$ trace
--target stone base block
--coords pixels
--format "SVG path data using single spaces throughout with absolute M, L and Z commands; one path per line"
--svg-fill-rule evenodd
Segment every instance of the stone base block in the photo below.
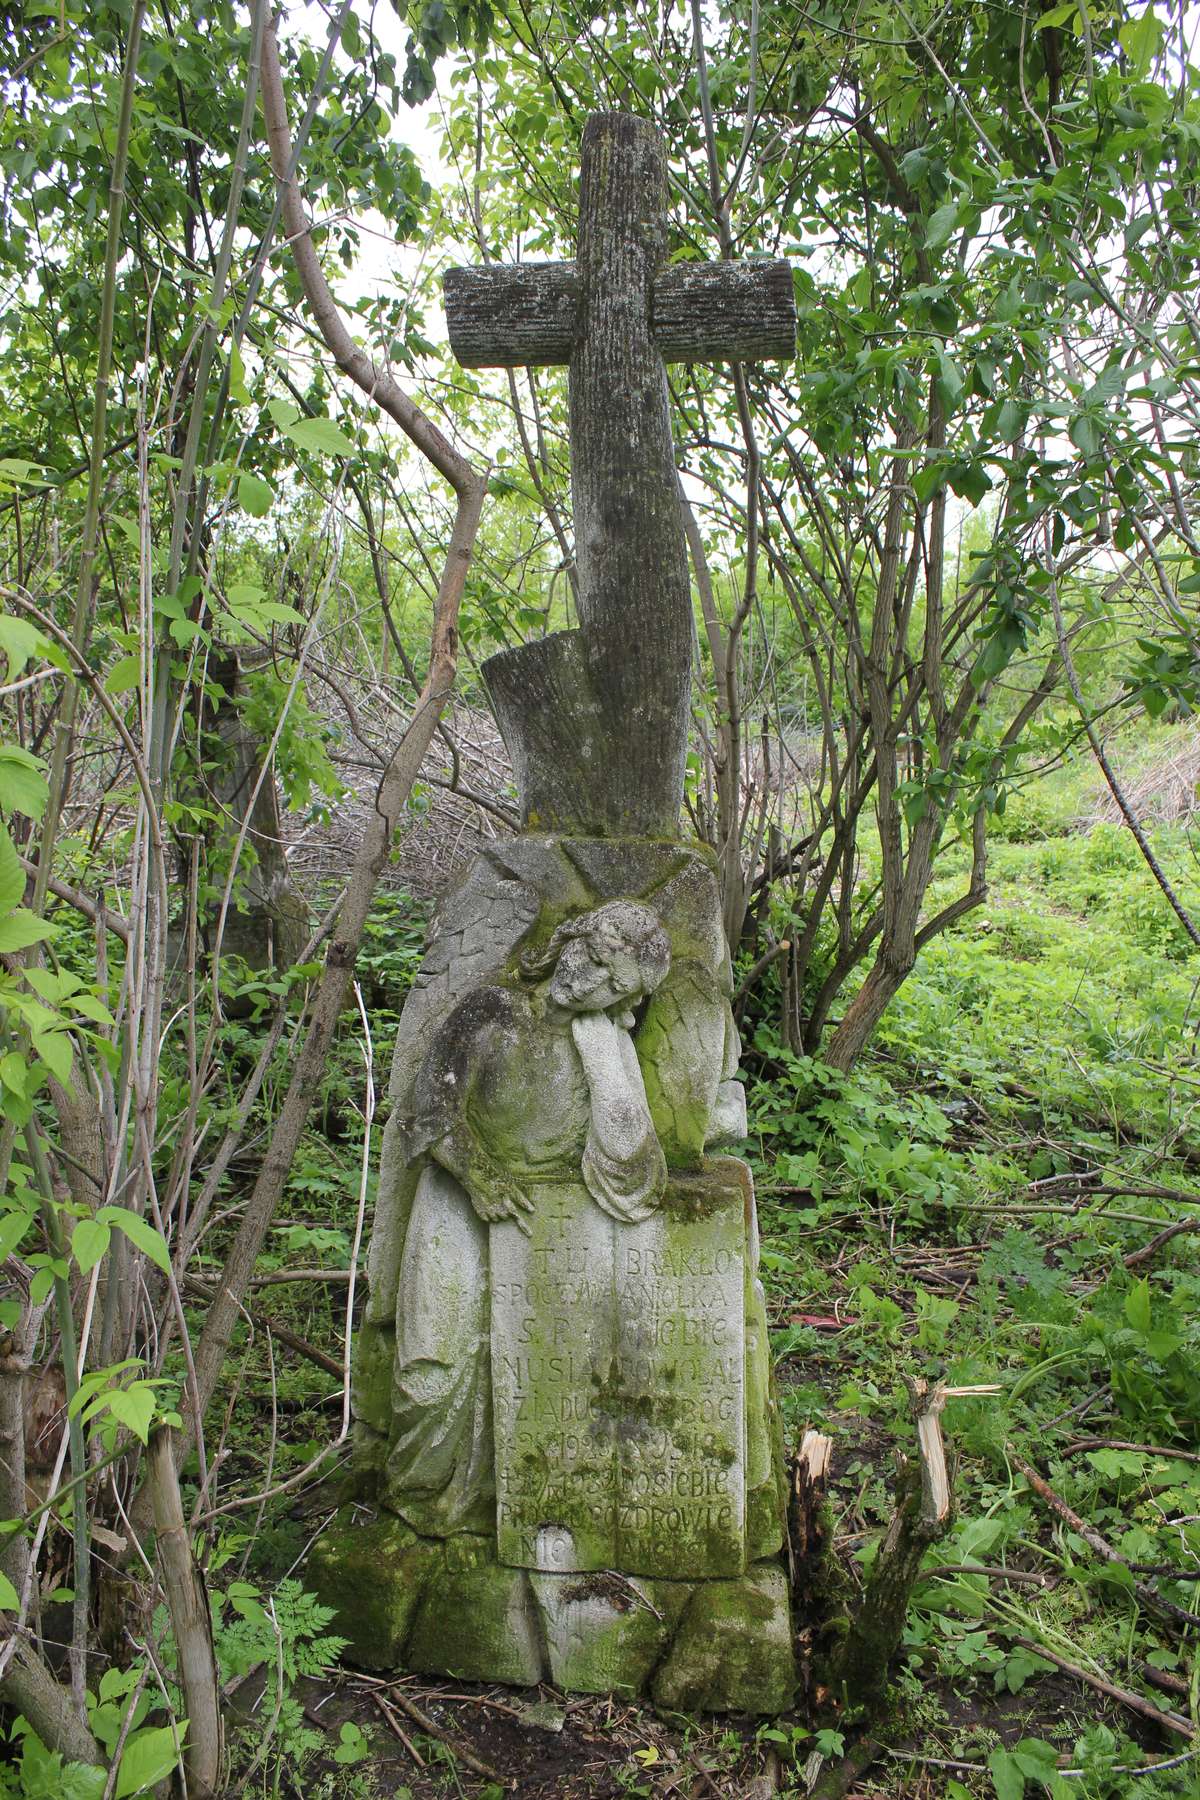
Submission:
M 680 1627 L 653 1678 L 651 1690 L 655 1703 L 664 1709 L 687 1712 L 726 1710 L 775 1715 L 791 1706 L 796 1683 L 786 1581 L 780 1566 L 759 1564 L 739 1579 L 696 1583 Z
M 369 1521 L 361 1507 L 345 1509 L 311 1550 L 307 1566 L 308 1581 L 322 1601 L 338 1610 L 333 1630 L 348 1641 L 348 1657 L 366 1668 L 391 1669 L 400 1667 L 412 1630 L 413 1620 L 431 1575 L 445 1563 L 445 1545 L 417 1537 L 400 1519 L 383 1512 Z
M 444 1541 L 421 1538 L 395 1517 L 351 1508 L 344 1512 L 311 1552 L 307 1574 L 320 1599 L 338 1610 L 332 1629 L 349 1640 L 348 1658 L 364 1666 L 526 1686 L 549 1682 L 568 1692 L 649 1694 L 657 1706 L 676 1711 L 735 1711 L 773 1715 L 791 1706 L 796 1679 L 785 1576 L 776 1562 L 758 1563 L 742 1577 L 692 1582 L 627 1577 L 610 1572 L 550 1574 L 497 1564 L 490 1538 L 463 1534 Z

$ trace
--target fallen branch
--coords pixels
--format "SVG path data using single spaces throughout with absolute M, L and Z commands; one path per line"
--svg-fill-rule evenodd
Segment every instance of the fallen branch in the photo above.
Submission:
M 1061 1671 L 1078 1679 L 1104 1695 L 1115 1700 L 1146 1719 L 1189 1740 L 1196 1739 L 1196 1727 L 1188 1720 L 1176 1714 L 1162 1711 L 1137 1693 L 1120 1687 L 1106 1678 L 1095 1674 L 1063 1658 L 1043 1644 L 1023 1637 L 1015 1637 L 1013 1642 L 1052 1663 Z
M 334 1285 L 348 1284 L 353 1273 L 348 1269 L 332 1269 L 306 1268 L 277 1270 L 255 1275 L 250 1284 L 252 1288 L 297 1283 L 314 1283 Z
M 982 1575 L 991 1580 L 1001 1580 L 1014 1583 L 1041 1586 L 1047 1586 L 1053 1578 L 1042 1572 L 1010 1569 L 1005 1567 L 965 1564 L 955 1565 L 941 1565 L 922 1571 L 921 1581 L 960 1575 Z
M 257 1327 L 272 1334 L 275 1338 L 324 1371 L 342 1379 L 343 1363 L 311 1343 L 299 1334 L 252 1307 L 241 1308 Z M 218 1289 L 193 1277 L 185 1277 L 183 1285 L 186 1292 L 211 1303 L 215 1300 Z
M 1133 1574 L 1130 1563 L 1096 1529 L 1073 1510 L 1037 1471 L 1009 1446 L 1008 1455 L 1011 1462 L 1024 1476 L 1033 1490 L 1094 1552 L 1104 1562 L 1121 1567 L 1130 1572 L 1133 1590 L 1143 1604 L 1165 1616 L 1186 1625 L 1200 1625 L 1200 1615 L 1163 1598 L 1153 1587 Z
M 1128 1269 L 1136 1267 L 1152 1259 L 1159 1249 L 1179 1235 L 1200 1230 L 1200 1220 L 1188 1219 L 1178 1221 L 1162 1230 L 1146 1245 L 1124 1257 L 1124 1266 Z
M 127 918 L 51 874 L 46 879 L 46 885 L 50 893 L 67 903 L 94 924 L 99 923 L 124 942 L 128 942 L 130 929 Z M 36 877 L 38 870 L 37 865 L 18 852 L 18 858 L 27 873 Z
M 1084 1437 L 1073 1442 L 1061 1453 L 1065 1456 L 1084 1451 L 1107 1448 L 1157 1456 L 1194 1464 L 1200 1464 L 1200 1454 L 1137 1442 L 1096 1437 Z
M 397 1687 L 389 1689 L 389 1697 L 412 1721 L 419 1729 L 445 1746 L 463 1766 L 482 1778 L 496 1783 L 503 1787 L 507 1785 L 504 1777 L 493 1767 L 441 1728 Z
M 420 1769 L 425 1767 L 424 1759 L 394 1715 L 381 1694 L 376 1692 L 372 1694 L 372 1699 L 388 1725 L 411 1758 Z

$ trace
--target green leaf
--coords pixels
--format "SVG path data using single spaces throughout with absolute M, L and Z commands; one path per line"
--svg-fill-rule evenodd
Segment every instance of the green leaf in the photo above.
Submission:
M 981 463 L 963 461 L 951 465 L 948 474 L 949 484 L 954 493 L 969 500 L 972 506 L 977 506 L 992 489 L 992 481 Z
M 242 474 L 239 478 L 237 492 L 238 502 L 244 511 L 255 517 L 263 517 L 268 513 L 276 498 L 275 490 L 270 483 L 254 475 Z
M 370 1754 L 370 1747 L 366 1737 L 361 1728 L 350 1720 L 341 1725 L 339 1736 L 341 1740 L 333 1752 L 333 1761 L 343 1765 L 353 1765 L 366 1759 Z
M 1140 17 L 1122 26 L 1118 33 L 1119 42 L 1129 56 L 1133 74 L 1139 79 L 1146 73 L 1162 41 L 1163 33 L 1163 22 L 1157 17 L 1152 0 L 1146 0 L 1145 8 Z
M 34 819 L 40 819 L 48 797 L 48 785 L 42 772 L 43 765 L 39 759 L 14 744 L 0 745 L 0 810 L 19 813 Z
M 20 1600 L 12 1581 L 4 1573 L 0 1571 L 0 1610 L 13 1611 L 18 1611 L 20 1606 Z
M 947 243 L 957 226 L 959 217 L 959 207 L 955 202 L 940 207 L 931 215 L 926 225 L 925 248 L 936 249 Z
M 919 504 L 924 505 L 947 483 L 947 465 L 940 461 L 933 461 L 914 473 L 912 481 L 914 494 Z
M 1018 1764 L 1011 1754 L 1001 1749 L 993 1750 L 988 1760 L 988 1767 L 991 1774 L 997 1800 L 1023 1800 L 1025 1789 L 1025 1778 Z
M 179 1720 L 174 1730 L 170 1727 L 146 1728 L 130 1735 L 122 1755 L 114 1794 L 116 1800 L 124 1800 L 158 1784 L 175 1769 L 179 1761 L 175 1737 L 182 1743 L 187 1721 Z
M 36 627 L 24 620 L 7 613 L 0 613 L 0 651 L 4 654 L 6 665 L 6 680 L 11 682 L 19 676 L 27 663 L 45 654 L 47 640 Z
M 354 453 L 354 445 L 344 431 L 333 421 L 326 418 L 306 418 L 298 419 L 283 426 L 284 433 L 300 448 L 308 451 L 341 455 L 350 455 Z
M 30 1299 L 34 1306 L 39 1306 L 47 1299 L 54 1286 L 54 1275 L 52 1270 L 48 1267 L 43 1266 L 36 1271 L 30 1283 Z
M 1099 423 L 1095 416 L 1087 413 L 1080 413 L 1073 419 L 1069 431 L 1070 440 L 1084 456 L 1091 457 L 1098 453 L 1101 443 L 1101 433 Z
M 963 392 L 964 382 L 962 374 L 955 360 L 945 352 L 938 350 L 937 355 L 938 371 L 938 385 L 947 408 L 954 408 Z
M 257 584 L 247 583 L 237 583 L 229 586 L 226 591 L 226 603 L 235 617 L 256 621 L 265 596 L 263 588 Z
M 156 1228 L 142 1217 L 126 1209 L 114 1206 L 104 1206 L 96 1215 L 97 1219 L 122 1231 L 138 1249 L 142 1250 L 165 1274 L 170 1272 L 170 1256 L 164 1240 Z
M 84 1218 L 77 1222 L 71 1237 L 71 1250 L 81 1272 L 86 1275 L 101 1259 L 108 1249 L 111 1236 L 110 1226 L 97 1220 Z
M 26 885 L 26 874 L 6 828 L 0 823 L 0 913 L 8 913 L 23 901 Z
M 73 1058 L 73 1051 L 70 1038 L 64 1029 L 44 1029 L 33 1034 L 33 1047 L 37 1055 L 46 1065 L 57 1080 L 65 1086 L 70 1080 Z
M 1125 1318 L 1133 1330 L 1144 1336 L 1150 1332 L 1152 1323 L 1152 1313 L 1150 1286 L 1148 1278 L 1142 1278 L 1133 1285 L 1127 1294 L 1124 1305 Z
M 1076 0 L 1068 0 L 1067 4 L 1059 5 L 1042 14 L 1033 25 L 1034 32 L 1060 27 L 1073 22 L 1079 14 Z
M 234 343 L 230 347 L 229 366 L 229 394 L 236 405 L 246 405 L 250 403 L 251 397 L 246 384 L 244 362 L 238 345 Z
M 116 695 L 137 687 L 141 678 L 141 661 L 139 656 L 128 655 L 116 661 L 105 678 L 104 685 L 107 692 Z
M 127 1389 L 115 1389 L 108 1396 L 108 1406 L 112 1416 L 133 1432 L 144 1445 L 148 1440 L 149 1428 L 154 1416 L 157 1400 L 154 1388 L 148 1383 L 135 1383 Z
M 29 1228 L 32 1218 L 32 1213 L 15 1210 L 0 1215 L 0 1262 L 8 1257 L 19 1245 Z
M 42 466 L 23 458 L 5 456 L 0 458 L 0 482 L 9 485 L 21 485 L 42 486 L 48 485 L 40 476 L 33 473 Z M 26 17 L 33 17 L 33 11 L 26 10 Z
M 1024 430 L 1028 416 L 1028 409 L 1010 396 L 1001 403 L 996 416 L 995 427 L 997 435 L 1002 442 L 1013 444 Z
M 18 908 L 7 917 L 0 920 L 0 952 L 15 952 L 55 936 L 61 928 L 24 908 Z

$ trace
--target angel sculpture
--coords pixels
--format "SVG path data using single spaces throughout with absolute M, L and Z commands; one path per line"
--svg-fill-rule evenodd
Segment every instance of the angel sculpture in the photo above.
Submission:
M 433 1038 L 416 1078 L 405 1134 L 408 1157 L 421 1165 L 400 1270 L 393 1394 L 394 1433 L 385 1476 L 388 1501 L 418 1532 L 433 1536 L 492 1527 L 495 1506 L 488 1320 L 490 1229 L 527 1228 L 528 1217 L 566 1188 L 583 1189 L 615 1221 L 637 1224 L 654 1213 L 666 1186 L 666 1164 L 651 1115 L 633 1036 L 638 1006 L 662 984 L 670 965 L 669 939 L 653 910 L 635 901 L 615 900 L 560 925 L 544 948 L 518 958 L 519 982 L 480 986 L 455 1007 Z

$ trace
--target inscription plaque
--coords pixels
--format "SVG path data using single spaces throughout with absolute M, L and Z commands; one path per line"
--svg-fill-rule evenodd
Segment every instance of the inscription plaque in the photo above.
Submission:
M 641 1576 L 729 1576 L 745 1568 L 744 1190 L 740 1181 L 716 1164 L 701 1174 L 670 1178 L 660 1209 L 641 1223 L 616 1222 L 602 1213 L 580 1183 L 535 1190 L 530 1235 L 507 1223 L 493 1228 L 491 1339 L 496 1456 L 498 1555 L 503 1563 L 548 1572 L 614 1569 Z

